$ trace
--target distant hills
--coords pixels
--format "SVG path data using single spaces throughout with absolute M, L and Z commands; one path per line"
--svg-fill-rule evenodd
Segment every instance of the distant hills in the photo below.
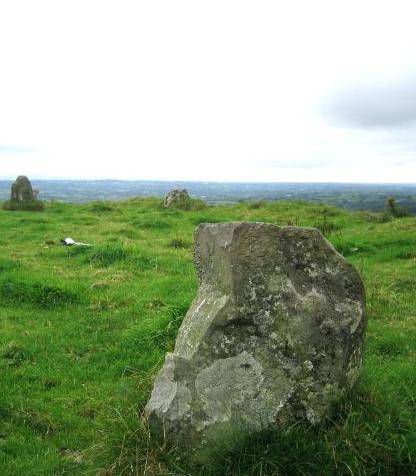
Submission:
M 40 199 L 45 200 L 58 200 L 69 202 L 78 203 L 101 200 L 117 200 L 137 196 L 165 196 L 167 192 L 175 188 L 186 188 L 191 195 L 202 199 L 211 204 L 234 203 L 241 201 L 276 200 L 305 200 L 320 203 L 330 204 L 352 210 L 363 210 L 380 211 L 385 208 L 386 199 L 393 195 L 399 204 L 409 209 L 412 213 L 416 213 L 416 184 L 357 184 L 335 183 L 225 183 L 203 182 L 153 181 L 90 180 L 33 180 L 32 185 L 40 190 Z M 0 200 L 5 200 L 9 198 L 11 181 L 1 180 L 0 185 Z

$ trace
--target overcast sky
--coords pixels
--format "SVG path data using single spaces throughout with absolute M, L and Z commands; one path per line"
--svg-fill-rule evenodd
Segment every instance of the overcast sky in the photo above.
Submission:
M 416 3 L 412 1 L 336 1 L 188 0 L 70 0 L 0 0 L 0 177 L 9 178 L 25 173 L 33 178 L 101 178 L 234 181 L 293 181 L 416 182 Z

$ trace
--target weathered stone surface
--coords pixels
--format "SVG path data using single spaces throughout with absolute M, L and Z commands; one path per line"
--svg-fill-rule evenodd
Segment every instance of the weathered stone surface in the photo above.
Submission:
M 30 180 L 25 176 L 18 176 L 16 180 L 12 183 L 11 190 L 11 198 L 3 203 L 3 209 L 8 210 L 42 211 L 44 209 L 44 205 L 42 201 L 37 198 L 39 193 L 38 189 L 33 189 Z
M 151 429 L 184 446 L 196 450 L 196 455 L 209 451 L 219 441 L 226 442 L 228 435 L 246 435 L 259 430 L 277 428 L 297 420 L 305 420 L 313 424 L 323 421 L 329 414 L 333 403 L 356 382 L 360 372 L 363 354 L 363 341 L 366 324 L 364 286 L 357 272 L 316 229 L 277 226 L 260 223 L 234 222 L 200 225 L 196 234 L 195 258 L 200 284 L 197 295 L 180 328 L 173 353 L 168 354 L 164 365 L 157 377 L 146 411 Z
M 11 200 L 19 202 L 23 202 L 32 200 L 35 198 L 30 180 L 25 176 L 18 176 L 16 180 L 13 183 L 11 187 Z
M 186 189 L 181 190 L 176 189 L 169 192 L 165 198 L 163 202 L 163 207 L 168 208 L 172 208 L 176 207 L 179 208 L 183 208 L 187 206 L 191 201 L 188 193 Z

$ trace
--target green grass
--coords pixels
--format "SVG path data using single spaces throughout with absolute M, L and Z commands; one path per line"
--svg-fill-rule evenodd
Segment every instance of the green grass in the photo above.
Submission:
M 41 200 L 33 199 L 25 202 L 19 202 L 15 200 L 9 200 L 3 203 L 3 207 L 5 210 L 14 211 L 44 211 L 44 204 Z
M 416 298 L 416 218 L 408 217 L 387 220 L 383 214 L 347 211 L 304 202 L 260 202 L 186 210 L 163 210 L 158 199 L 133 199 L 122 202 L 99 202 L 83 205 L 48 203 L 43 213 L 0 210 L 0 474 L 16 476 L 61 475 L 340 475 L 416 475 Z M 362 381 L 354 392 L 340 404 L 332 420 L 317 429 L 300 423 L 280 432 L 258 435 L 203 467 L 192 466 L 174 449 L 161 446 L 150 438 L 140 416 L 151 390 L 154 375 L 162 364 L 165 353 L 173 349 L 178 328 L 196 292 L 197 284 L 192 258 L 192 244 L 194 228 L 203 221 L 220 222 L 229 220 L 266 221 L 277 225 L 317 226 L 342 254 L 359 269 L 366 284 L 369 320 L 366 357 Z M 66 236 L 94 245 L 86 248 L 64 248 L 58 241 Z

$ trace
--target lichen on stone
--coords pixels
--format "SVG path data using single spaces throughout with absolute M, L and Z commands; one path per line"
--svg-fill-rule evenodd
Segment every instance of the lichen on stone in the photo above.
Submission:
M 156 379 L 152 394 L 146 408 L 146 415 L 153 431 L 197 454 L 208 454 L 216 439 L 227 434 L 245 436 L 250 433 L 267 429 L 278 429 L 301 419 L 315 425 L 327 418 L 334 403 L 355 384 L 360 375 L 363 353 L 363 342 L 366 325 L 364 286 L 358 273 L 316 229 L 281 227 L 262 223 L 232 222 L 200 225 L 195 235 L 195 259 L 199 280 L 198 293 L 180 328 L 173 353 L 168 355 L 164 366 Z

